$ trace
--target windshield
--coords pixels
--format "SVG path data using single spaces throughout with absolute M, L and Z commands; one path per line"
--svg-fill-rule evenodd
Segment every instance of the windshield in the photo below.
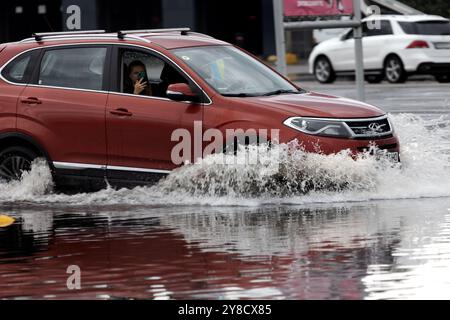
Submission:
M 409 34 L 422 35 L 450 35 L 450 21 L 422 21 L 420 22 L 399 22 L 400 26 L 401 26 L 405 33 Z
M 225 96 L 255 96 L 270 95 L 302 92 L 262 63 L 238 49 L 231 46 L 205 46 L 201 47 L 176 49 L 172 51 L 198 74 L 212 87 L 221 94 Z

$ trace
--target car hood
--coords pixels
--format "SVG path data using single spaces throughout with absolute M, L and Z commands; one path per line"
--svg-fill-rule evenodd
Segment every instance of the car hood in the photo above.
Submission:
M 385 112 L 374 106 L 361 102 L 355 100 L 312 92 L 302 94 L 293 94 L 264 97 L 254 97 L 248 98 L 254 103 L 272 109 L 277 109 L 290 114 L 287 116 L 301 116 L 327 118 L 367 118 L 381 116 L 385 114 Z
M 323 41 L 317 44 L 314 48 L 315 50 L 320 49 L 321 49 L 324 47 L 326 47 L 332 44 L 342 43 L 341 39 L 342 35 L 342 33 L 340 36 L 334 37 L 331 38 Z

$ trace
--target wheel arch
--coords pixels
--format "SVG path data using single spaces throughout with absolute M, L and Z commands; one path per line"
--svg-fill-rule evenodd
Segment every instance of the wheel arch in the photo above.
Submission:
M 404 63 L 402 57 L 398 54 L 394 52 L 389 52 L 391 53 L 388 53 L 385 57 L 383 61 L 383 66 L 381 67 L 385 68 L 387 60 L 389 59 L 387 58 L 393 57 L 397 57 L 401 62 L 404 68 Z
M 54 169 L 53 164 L 49 155 L 47 151 L 43 148 L 41 144 L 31 137 L 25 134 L 18 132 L 9 132 L 5 133 L 0 133 L 0 150 L 4 150 L 6 148 L 13 146 L 21 146 L 29 148 L 34 151 L 38 155 L 46 159 L 51 169 Z
M 324 53 L 319 53 L 314 59 L 313 67 L 313 71 L 319 58 L 326 58 L 329 62 L 333 70 L 334 70 L 334 66 L 333 63 L 329 57 Z

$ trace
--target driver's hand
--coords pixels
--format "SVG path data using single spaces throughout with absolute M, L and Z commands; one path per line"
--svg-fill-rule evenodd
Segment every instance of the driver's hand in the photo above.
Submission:
M 135 82 L 134 87 L 134 94 L 136 95 L 140 95 L 147 87 L 147 82 L 144 81 L 144 79 L 139 79 L 139 80 Z

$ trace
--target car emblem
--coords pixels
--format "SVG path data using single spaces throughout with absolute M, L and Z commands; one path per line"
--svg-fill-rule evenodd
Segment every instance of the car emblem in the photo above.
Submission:
M 377 123 L 372 123 L 367 127 L 369 128 L 371 132 L 377 133 L 382 132 L 383 125 L 381 125 Z

